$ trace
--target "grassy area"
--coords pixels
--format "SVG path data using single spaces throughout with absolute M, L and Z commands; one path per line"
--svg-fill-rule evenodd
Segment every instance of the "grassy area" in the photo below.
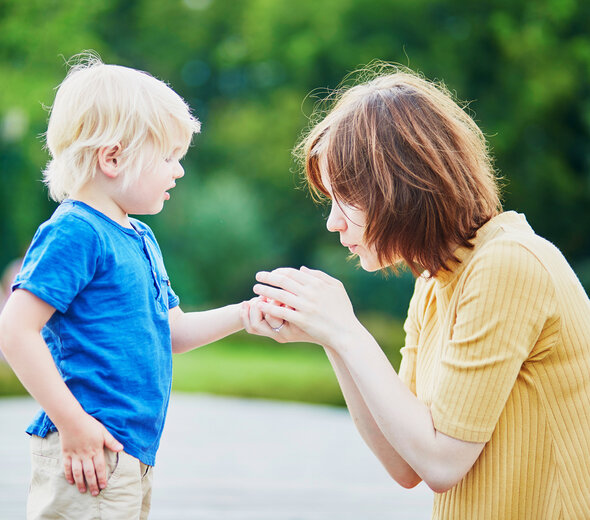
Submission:
M 197 392 L 246 397 L 251 397 L 339 405 L 344 403 L 336 378 L 322 348 L 307 344 L 279 344 L 269 339 L 239 333 L 208 346 L 174 357 L 173 391 Z M 363 323 L 378 340 L 397 370 L 399 363 L 399 350 L 404 340 L 400 322 L 377 315 L 367 315 L 362 318 Z M 0 362 L 0 396 L 21 395 L 26 393 L 19 381 L 7 365 Z
M 297 344 L 282 345 L 265 339 L 255 339 L 239 334 L 194 351 L 175 356 L 174 365 L 173 389 L 177 391 L 214 393 L 215 394 L 321 403 L 343 405 L 343 399 L 336 379 L 322 348 L 313 345 Z
M 27 395 L 27 392 L 22 385 L 12 370 L 4 361 L 0 361 L 0 397 L 5 396 Z
M 343 405 L 344 401 L 334 373 L 322 348 L 314 345 L 304 344 L 278 344 L 269 339 L 250 336 L 240 333 L 208 346 L 175 357 L 173 387 L 176 391 L 212 393 L 217 394 L 319 403 L 337 405 Z M 400 322 L 378 315 L 365 315 L 362 320 L 366 327 L 378 340 L 396 369 L 400 364 L 399 350 L 403 344 L 403 330 Z

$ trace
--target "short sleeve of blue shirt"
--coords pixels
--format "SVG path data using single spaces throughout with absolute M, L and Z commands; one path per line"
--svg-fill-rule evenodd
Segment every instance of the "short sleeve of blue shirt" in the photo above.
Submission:
M 26 255 L 20 272 L 14 281 L 13 288 L 27 289 L 62 313 L 66 311 L 73 300 L 94 276 L 101 253 L 101 245 L 96 232 L 88 223 L 74 215 L 67 215 L 60 220 L 60 226 L 55 226 L 48 222 L 44 223 L 37 231 Z

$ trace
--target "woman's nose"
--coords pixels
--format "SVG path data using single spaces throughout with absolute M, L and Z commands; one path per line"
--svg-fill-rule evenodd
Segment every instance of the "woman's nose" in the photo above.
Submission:
M 333 202 L 331 208 L 326 224 L 328 231 L 333 232 L 340 232 L 346 230 L 346 219 L 343 213 L 338 204 Z

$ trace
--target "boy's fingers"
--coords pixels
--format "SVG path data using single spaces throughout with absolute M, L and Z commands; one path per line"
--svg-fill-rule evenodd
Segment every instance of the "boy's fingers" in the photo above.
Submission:
M 85 493 L 86 489 L 83 470 L 81 461 L 75 458 L 72 462 L 72 473 L 74 480 L 75 484 L 77 485 L 78 489 L 81 493 Z
M 104 446 L 112 451 L 118 452 L 123 450 L 123 445 L 112 436 L 109 432 L 105 430 L 104 439 Z
M 94 457 L 93 462 L 98 484 L 99 490 L 106 488 L 107 484 L 106 464 L 105 463 L 104 453 L 100 453 Z
M 263 316 L 257 304 L 255 304 L 250 306 L 249 311 L 249 315 L 250 325 L 252 326 L 256 326 L 263 320 Z
M 70 458 L 65 456 L 64 461 L 64 475 L 67 482 L 73 485 L 75 481 L 72 472 L 72 463 Z
M 99 487 L 97 482 L 97 478 L 96 471 L 94 463 L 92 459 L 86 460 L 83 464 L 83 471 L 86 482 L 90 493 L 94 496 L 98 495 L 99 491 Z

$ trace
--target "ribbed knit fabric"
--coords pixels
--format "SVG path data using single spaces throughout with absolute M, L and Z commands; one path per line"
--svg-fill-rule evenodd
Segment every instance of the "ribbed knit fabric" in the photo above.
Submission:
M 581 284 L 557 248 L 535 234 L 521 214 L 506 212 L 492 219 L 477 232 L 474 249 L 460 248 L 451 269 L 431 279 L 419 278 L 409 309 L 400 375 L 420 400 L 430 407 L 435 428 L 450 436 L 467 441 L 486 443 L 481 455 L 463 480 L 446 493 L 435 495 L 432 519 L 473 520 L 549 520 L 590 519 L 590 302 Z

